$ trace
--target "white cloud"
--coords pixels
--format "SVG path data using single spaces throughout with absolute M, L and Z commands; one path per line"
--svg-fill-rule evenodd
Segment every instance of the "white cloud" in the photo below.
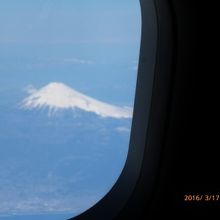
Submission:
M 66 58 L 62 61 L 64 61 L 64 63 L 74 64 L 89 65 L 94 64 L 94 61 L 89 60 L 85 60 L 76 58 Z
M 36 92 L 37 91 L 34 87 L 33 85 L 29 85 L 25 88 L 25 92 L 26 91 L 30 94 L 32 94 Z
M 117 131 L 121 133 L 130 133 L 130 129 L 126 127 L 117 127 L 116 130 Z

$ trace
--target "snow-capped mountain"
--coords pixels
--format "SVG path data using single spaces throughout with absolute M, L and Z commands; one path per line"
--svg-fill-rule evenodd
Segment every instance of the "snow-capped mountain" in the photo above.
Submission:
M 131 123 L 131 109 L 109 105 L 84 95 L 61 83 L 51 83 L 42 88 L 36 89 L 30 86 L 27 88 L 28 92 L 27 99 L 21 89 L 15 91 L 8 96 L 8 102 L 4 99 L 0 99 L 0 106 L 3 107 L 0 112 L 1 123 L 0 128 L 0 217 L 8 213 L 25 216 L 34 213 L 42 213 L 49 214 L 70 212 L 76 214 L 92 206 L 104 196 L 109 189 L 109 186 L 113 186 L 120 174 L 126 160 L 129 142 Z M 56 117 L 48 117 L 47 111 L 51 112 L 61 110 L 65 112 L 57 112 Z M 17 103 L 23 104 L 21 109 L 17 107 Z M 7 91 L 3 94 L 7 97 Z M 22 103 L 22 98 L 25 98 Z
M 49 109 L 49 113 L 55 112 L 60 109 L 78 109 L 83 110 L 87 112 L 92 112 L 102 117 L 121 118 L 132 118 L 132 108 L 128 107 L 120 107 L 108 104 L 95 99 L 91 97 L 85 95 L 62 83 L 52 82 L 40 89 L 36 89 L 32 88 L 29 90 L 30 94 L 28 97 L 23 100 L 21 106 L 25 109 L 40 109 L 45 107 Z

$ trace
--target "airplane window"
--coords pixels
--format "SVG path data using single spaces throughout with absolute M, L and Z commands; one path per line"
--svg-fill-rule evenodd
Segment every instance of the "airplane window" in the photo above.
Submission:
M 139 0 L 113 0 L 109 1 L 95 0 L 41 0 L 35 1 L 23 0 L 17 1 L 11 0 L 0 1 L 0 220 L 6 219 L 11 220 L 46 220 L 66 219 L 77 215 L 85 211 L 97 203 L 114 185 L 122 171 L 127 157 L 129 142 L 136 82 L 141 33 L 141 16 Z

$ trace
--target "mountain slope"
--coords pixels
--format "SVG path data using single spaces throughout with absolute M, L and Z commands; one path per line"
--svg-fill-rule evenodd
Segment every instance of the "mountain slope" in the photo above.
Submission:
M 38 90 L 32 89 L 30 96 L 24 99 L 22 103 L 22 108 L 27 109 L 34 109 L 49 108 L 49 113 L 53 113 L 60 109 L 73 109 L 77 108 L 87 112 L 92 112 L 102 117 L 121 118 L 132 118 L 132 109 L 128 107 L 119 107 L 105 103 L 85 95 L 81 93 L 62 83 L 52 82 L 42 88 Z

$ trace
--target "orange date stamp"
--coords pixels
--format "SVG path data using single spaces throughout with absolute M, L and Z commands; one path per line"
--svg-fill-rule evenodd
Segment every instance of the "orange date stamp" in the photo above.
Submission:
M 219 201 L 220 203 L 220 194 L 185 194 L 184 197 L 184 201 L 187 202 L 215 202 Z

